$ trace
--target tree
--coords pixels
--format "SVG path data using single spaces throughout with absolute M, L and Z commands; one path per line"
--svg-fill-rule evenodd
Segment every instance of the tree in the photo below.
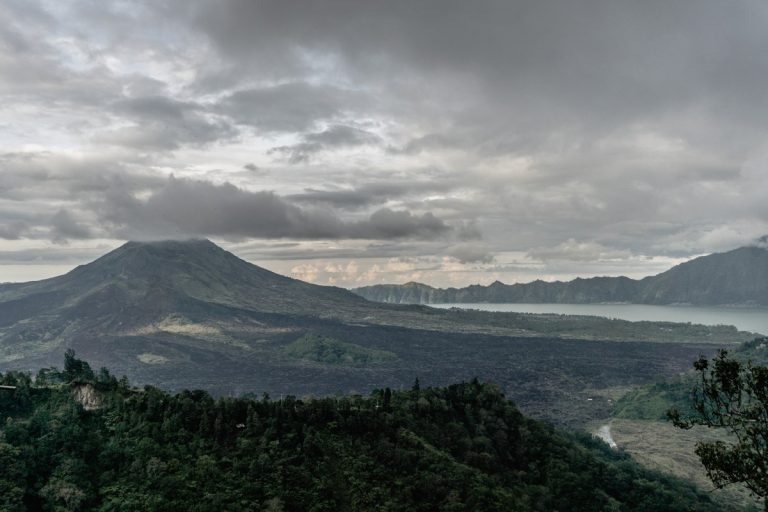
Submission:
M 388 412 L 391 410 L 391 406 L 392 392 L 390 388 L 386 387 L 383 393 L 383 406 L 384 410 Z
M 3 469 L 0 473 L 0 510 L 11 512 L 22 511 L 26 509 L 23 503 L 27 473 L 26 463 L 23 458 L 21 449 L 10 445 L 5 442 L 4 437 L 0 432 L 0 465 Z
M 65 351 L 64 371 L 62 374 L 65 380 L 69 382 L 76 380 L 87 380 L 92 381 L 96 378 L 90 366 L 86 361 L 80 360 L 75 357 L 75 351 L 70 348 Z
M 694 413 L 689 417 L 683 418 L 678 410 L 672 409 L 667 413 L 675 426 L 685 429 L 698 425 L 725 429 L 733 436 L 734 442 L 730 443 L 719 441 L 697 443 L 696 452 L 706 469 L 709 477 L 718 489 L 732 483 L 743 483 L 754 494 L 764 499 L 768 496 L 768 367 L 739 362 L 728 357 L 727 351 L 721 350 L 711 362 L 702 357 L 693 364 L 699 375 L 699 381 L 692 393 Z M 768 512 L 768 499 L 764 509 Z
M 50 367 L 48 368 L 40 368 L 35 378 L 35 386 L 48 386 L 57 384 L 61 384 L 62 376 L 56 367 Z

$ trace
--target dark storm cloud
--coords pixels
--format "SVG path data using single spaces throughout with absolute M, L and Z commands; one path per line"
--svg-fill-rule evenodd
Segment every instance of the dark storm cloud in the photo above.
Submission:
M 192 235 L 267 238 L 326 239 L 350 238 L 355 239 L 431 239 L 449 234 L 452 230 L 445 222 L 428 212 L 421 215 L 402 210 L 379 209 L 363 220 L 342 220 L 331 210 L 301 208 L 272 192 L 252 192 L 240 189 L 230 184 L 217 185 L 207 182 L 172 178 L 143 201 L 125 192 L 115 191 L 105 198 L 99 209 L 99 216 L 115 234 L 130 238 L 146 236 L 188 236 Z
M 0 200 L 0 239 L 36 238 L 62 242 L 69 240 L 105 237 L 128 238 L 157 238 L 199 236 L 253 238 L 338 239 L 434 239 L 451 235 L 454 229 L 429 212 L 419 214 L 400 209 L 381 208 L 369 214 L 343 219 L 330 207 L 301 206 L 290 199 L 268 191 L 251 192 L 227 183 L 215 184 L 206 181 L 150 175 L 120 169 L 108 170 L 100 167 L 101 162 L 64 159 L 48 155 L 7 155 L 0 156 L 0 161 L 16 171 L 0 181 L 2 196 Z M 45 187 L 51 203 L 32 200 L 39 192 L 39 187 Z
M 460 244 L 449 248 L 446 252 L 447 254 L 462 263 L 492 263 L 494 260 L 494 256 L 487 246 L 475 244 Z
M 184 179 L 170 178 L 163 186 L 156 190 L 144 201 L 127 194 L 117 197 L 109 197 L 101 212 L 104 219 L 110 222 L 117 231 L 126 231 L 133 239 L 147 230 L 146 226 L 152 225 L 156 236 L 204 235 L 274 237 L 334 236 L 339 231 L 339 220 L 328 214 L 309 215 L 271 192 L 247 192 L 230 184 L 220 185 Z M 113 204 L 121 205 L 120 209 L 110 210 Z
M 92 234 L 89 228 L 80 222 L 66 209 L 61 209 L 51 218 L 52 237 L 54 241 L 64 241 L 72 239 L 84 239 L 91 238 Z
M 768 90 L 762 86 L 768 78 L 768 63 L 762 57 L 768 38 L 764 28 L 767 6 L 753 2 L 615 2 L 604 0 L 572 2 L 566 0 L 549 2 L 405 2 L 300 2 L 300 6 L 277 1 L 233 1 L 224 9 L 203 4 L 198 21 L 225 55 L 238 55 L 238 63 L 256 66 L 276 59 L 252 48 L 271 48 L 288 64 L 272 68 L 294 78 L 310 71 L 306 61 L 331 55 L 341 69 L 359 83 L 377 85 L 390 113 L 420 121 L 445 120 L 442 129 L 404 146 L 409 152 L 434 144 L 462 146 L 482 144 L 482 151 L 545 152 L 569 144 L 576 144 L 642 123 L 664 134 L 677 135 L 700 145 L 723 139 L 725 125 L 740 127 L 746 122 L 752 131 L 727 142 L 742 149 L 765 134 L 761 105 L 768 105 Z
M 768 5 L 752 2 L 683 1 L 613 2 L 609 0 L 533 2 L 356 2 L 339 0 L 321 4 L 232 1 L 225 10 L 202 5 L 195 20 L 225 57 L 230 54 L 246 73 L 270 62 L 270 73 L 282 80 L 300 80 L 312 73 L 314 61 L 327 62 L 347 79 L 376 94 L 378 111 L 421 128 L 390 147 L 393 154 L 418 155 L 457 150 L 492 172 L 467 173 L 466 186 L 479 192 L 464 201 L 466 212 L 485 216 L 484 225 L 499 239 L 515 239 L 520 248 L 561 244 L 574 236 L 590 242 L 598 231 L 609 245 L 623 243 L 622 223 L 639 219 L 651 226 L 674 219 L 680 226 L 702 221 L 710 227 L 758 215 L 764 225 L 768 218 L 748 191 L 745 198 L 740 167 L 766 136 L 768 62 L 762 56 L 768 44 Z M 708 183 L 718 181 L 740 199 L 726 208 Z M 526 173 L 503 172 L 507 157 L 528 158 L 531 167 Z M 666 245 L 640 236 L 633 239 L 631 249 Z M 295 147 L 293 160 L 305 160 L 313 145 Z M 703 232 L 686 228 L 676 235 L 703 241 Z M 518 229 L 518 220 L 536 227 Z
M 768 232 L 766 152 L 768 105 L 768 4 L 751 0 L 635 0 L 457 1 L 261 0 L 49 3 L 9 0 L 0 11 L 0 101 L 3 111 L 0 159 L 0 237 L 50 239 L 108 236 L 148 237 L 168 233 L 253 237 L 428 239 L 430 244 L 403 247 L 403 251 L 438 251 L 465 262 L 481 262 L 502 251 L 532 252 L 545 261 L 584 263 L 612 253 L 690 255 L 746 243 Z M 470 241 L 478 238 L 481 228 L 487 247 L 472 254 Z
M 9 240 L 17 240 L 25 238 L 34 239 L 51 239 L 49 226 L 52 224 L 53 216 L 46 208 L 45 204 L 37 203 L 30 205 L 25 204 L 21 205 L 14 201 L 0 200 L 0 235 L 0 239 Z
M 13 220 L 6 220 L 0 224 L 0 238 L 7 240 L 17 240 L 27 233 L 29 229 L 29 225 L 23 221 Z
M 0 153 L 0 198 L 19 202 L 20 206 L 26 203 L 32 204 L 37 200 L 51 200 L 55 201 L 70 200 L 88 200 L 112 189 L 137 192 L 156 187 L 165 181 L 164 177 L 143 169 L 131 170 L 131 166 L 116 163 L 123 153 L 114 155 L 107 153 L 98 156 L 76 157 L 46 152 Z
M 130 170 L 126 166 L 118 164 L 107 154 L 97 157 L 74 157 L 45 152 L 30 153 L 0 153 L 0 238 L 7 239 L 29 238 L 63 242 L 68 240 L 93 238 L 109 235 L 99 226 L 95 210 L 109 202 L 107 198 L 146 193 L 165 183 L 164 177 L 142 170 Z M 119 208 L 118 202 L 111 208 Z
M 534 107 L 548 106 L 538 117 L 543 121 L 560 109 L 560 114 L 593 112 L 592 119 L 602 116 L 612 118 L 665 109 L 675 103 L 687 104 L 704 99 L 704 94 L 729 95 L 739 103 L 766 97 L 765 89 L 758 86 L 768 68 L 761 58 L 766 40 L 764 28 L 767 6 L 758 2 L 679 1 L 615 2 L 610 0 L 527 2 L 395 1 L 383 3 L 342 0 L 319 3 L 308 1 L 297 2 L 234 0 L 223 5 L 201 2 L 195 20 L 226 55 L 234 55 L 239 63 L 272 63 L 270 71 L 287 75 L 307 72 L 307 62 L 314 56 L 333 55 L 357 80 L 427 78 L 442 76 L 465 79 L 458 83 L 429 83 L 435 92 L 474 80 L 495 99 L 505 98 L 513 103 L 499 106 L 488 101 L 488 107 L 519 106 L 523 101 L 534 100 Z
M 383 208 L 372 213 L 369 219 L 351 224 L 348 229 L 349 236 L 356 238 L 391 239 L 404 238 L 418 238 L 431 239 L 445 234 L 451 230 L 443 221 L 429 212 L 419 216 L 405 210 L 394 210 L 387 208 Z
M 346 90 L 330 85 L 317 85 L 304 82 L 291 82 L 277 85 L 240 90 L 224 98 L 220 103 L 219 108 L 222 113 L 226 114 L 239 123 L 252 126 L 264 132 L 302 132 L 313 128 L 318 122 L 336 119 L 358 107 L 362 100 L 361 93 Z

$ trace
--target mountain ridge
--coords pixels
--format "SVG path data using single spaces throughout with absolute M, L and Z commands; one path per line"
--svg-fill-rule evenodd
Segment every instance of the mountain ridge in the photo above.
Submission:
M 546 282 L 541 280 L 508 285 L 497 281 L 489 285 L 472 285 L 462 288 L 436 288 L 420 283 L 411 282 L 401 285 L 382 284 L 356 288 L 351 291 L 369 300 L 380 302 L 401 304 L 468 303 L 626 303 L 667 305 L 680 304 L 718 306 L 723 305 L 768 306 L 768 250 L 753 245 L 722 253 L 714 253 L 679 264 L 662 273 L 636 280 L 625 276 L 580 278 L 569 281 Z
M 585 401 L 592 386 L 627 385 L 683 371 L 698 355 L 754 337 L 733 327 L 644 322 L 638 323 L 589 317 L 477 312 L 371 302 L 345 289 L 310 284 L 277 274 L 247 262 L 207 241 L 131 242 L 60 277 L 0 288 L 0 368 L 34 371 L 57 364 L 68 347 L 100 366 L 109 367 L 139 383 L 160 385 L 166 389 L 204 389 L 216 394 L 262 393 L 317 394 L 347 393 L 384 386 L 398 388 L 411 384 L 417 375 L 423 383 L 443 384 L 480 377 L 496 380 L 526 411 L 561 422 L 575 422 L 592 414 L 591 408 L 607 408 L 605 400 Z M 563 407 L 570 411 L 575 400 L 585 405 L 574 418 L 562 413 Z M 308 345 L 300 340 L 331 340 Z

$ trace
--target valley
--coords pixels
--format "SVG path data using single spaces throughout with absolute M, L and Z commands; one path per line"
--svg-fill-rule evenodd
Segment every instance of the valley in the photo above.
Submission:
M 154 385 L 172 393 L 198 388 L 219 397 L 298 397 L 307 401 L 327 396 L 365 396 L 375 389 L 409 390 L 418 379 L 422 386 L 446 386 L 475 379 L 495 384 L 524 414 L 567 429 L 595 431 L 612 446 L 632 454 L 651 470 L 663 469 L 702 483 L 701 469 L 690 463 L 691 438 L 683 433 L 668 437 L 680 440 L 680 450 L 651 442 L 671 427 L 660 421 L 669 407 L 684 399 L 691 383 L 683 376 L 700 355 L 711 356 L 722 347 L 760 355 L 756 334 L 729 326 L 653 321 L 631 321 L 573 314 L 540 314 L 374 303 L 339 288 L 317 286 L 281 276 L 246 262 L 203 239 L 184 242 L 130 243 L 61 277 L 38 282 L 0 286 L 0 371 L 23 370 L 33 374 L 44 367 L 50 376 L 69 347 L 97 368 L 105 367 L 139 385 Z M 738 499 L 743 504 L 755 503 L 743 494 L 724 492 L 718 500 Z
M 61 277 L 33 283 L 0 286 L 0 368 L 32 371 L 58 364 L 65 348 L 73 348 L 96 367 L 105 366 L 139 384 L 154 384 L 170 390 L 204 389 L 217 395 L 238 395 L 246 393 L 295 396 L 361 393 L 384 386 L 402 390 L 418 378 L 426 385 L 444 385 L 476 378 L 497 383 L 524 412 L 557 424 L 579 428 L 592 419 L 610 416 L 609 389 L 641 385 L 685 371 L 699 354 L 713 354 L 716 349 L 752 339 L 754 334 L 730 327 L 660 322 L 633 322 L 575 315 L 541 315 L 460 310 L 442 310 L 416 305 L 391 305 L 370 302 L 343 289 L 318 286 L 281 276 L 246 262 L 202 239 L 184 242 L 130 243 Z

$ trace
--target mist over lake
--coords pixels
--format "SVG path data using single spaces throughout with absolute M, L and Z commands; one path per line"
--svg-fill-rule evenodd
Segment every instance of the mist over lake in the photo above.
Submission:
M 589 315 L 633 321 L 654 321 L 687 322 L 708 325 L 733 325 L 739 329 L 764 334 L 768 333 L 768 308 L 736 308 L 685 306 L 669 306 L 626 304 L 541 304 L 489 303 L 455 304 L 430 304 L 431 307 L 447 309 L 451 308 L 472 309 L 484 311 L 530 313 L 551 313 L 569 315 Z

